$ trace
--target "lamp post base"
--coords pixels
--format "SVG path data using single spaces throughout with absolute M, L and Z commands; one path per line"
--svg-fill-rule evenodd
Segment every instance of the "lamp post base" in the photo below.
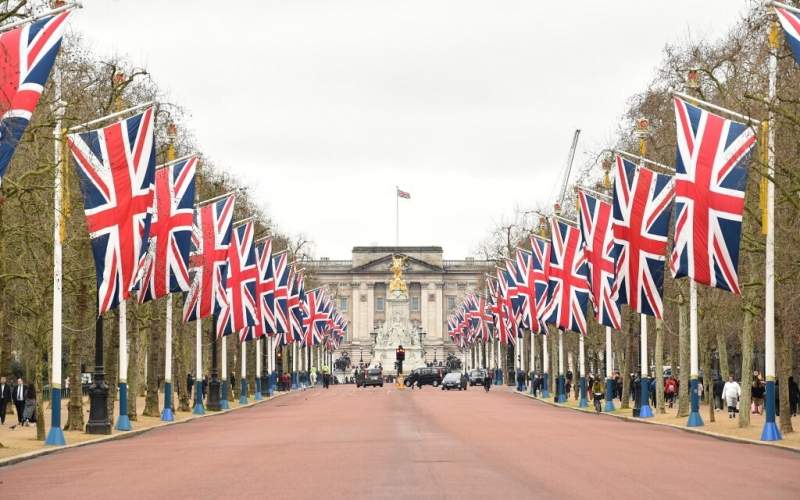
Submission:
M 212 377 L 208 384 L 208 395 L 207 402 L 206 406 L 209 411 L 219 411 L 223 408 L 221 406 L 220 393 L 221 385 L 219 379 L 213 376 Z M 202 409 L 202 396 L 201 400 L 198 404 Z
M 161 417 L 161 421 L 174 421 L 174 416 L 172 406 L 172 382 L 165 382 L 164 387 L 164 406 L 162 410 Z
M 613 402 L 615 390 L 615 383 L 613 379 L 607 377 L 606 382 L 606 396 L 605 405 L 603 411 L 606 412 L 610 412 L 615 411 L 615 407 Z
M 201 415 L 205 414 L 205 409 L 203 405 L 202 382 L 197 380 L 194 387 L 195 395 L 195 403 L 193 408 L 192 413 L 196 415 Z M 209 405 L 212 398 L 209 393 Z M 210 391 L 210 384 L 209 389 Z
M 586 379 L 582 375 L 579 379 L 579 389 L 580 393 L 579 400 L 579 407 L 584 408 L 588 407 L 588 401 L 586 397 Z
M 244 405 L 248 404 L 248 384 L 246 379 L 243 376 L 240 381 L 240 393 L 239 404 Z
M 269 397 L 269 375 L 262 375 L 260 383 L 260 387 L 261 389 L 260 394 L 265 397 Z
M 108 386 L 104 380 L 104 373 L 94 373 L 94 380 L 88 390 L 90 397 L 90 412 L 89 419 L 86 426 L 86 433 L 91 434 L 111 434 L 111 424 L 108 417 L 107 403 L 108 395 Z

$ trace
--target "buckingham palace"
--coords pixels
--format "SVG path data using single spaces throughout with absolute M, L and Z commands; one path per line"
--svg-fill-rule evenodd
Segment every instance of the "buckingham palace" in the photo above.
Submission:
M 316 285 L 326 287 L 336 303 L 337 308 L 350 323 L 346 336 L 334 358 L 346 351 L 355 363 L 370 361 L 376 333 L 387 319 L 386 304 L 391 273 L 392 257 L 397 256 L 404 258 L 404 275 L 408 285 L 409 320 L 419 336 L 426 362 L 443 361 L 448 353 L 457 351 L 447 335 L 446 319 L 461 301 L 465 293 L 482 291 L 485 273 L 494 273 L 495 262 L 470 258 L 459 260 L 447 260 L 443 258 L 443 248 L 438 246 L 358 246 L 353 248 L 351 260 L 334 260 L 323 258 L 305 263 Z

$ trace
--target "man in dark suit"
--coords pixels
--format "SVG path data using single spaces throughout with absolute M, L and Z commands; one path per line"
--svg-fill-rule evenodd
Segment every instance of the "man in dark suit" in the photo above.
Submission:
M 7 383 L 5 377 L 0 377 L 0 425 L 4 425 L 4 420 L 5 422 L 7 404 L 12 401 L 12 390 L 11 386 Z
M 21 424 L 23 420 L 23 415 L 25 404 L 26 388 L 21 377 L 17 378 L 17 385 L 13 388 L 12 399 L 16 408 L 18 421 Z

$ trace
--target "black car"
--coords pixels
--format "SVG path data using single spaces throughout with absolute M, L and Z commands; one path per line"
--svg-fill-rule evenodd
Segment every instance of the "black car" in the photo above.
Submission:
M 474 369 L 469 372 L 469 385 L 473 386 L 476 385 L 483 385 L 485 380 L 488 375 L 487 370 L 479 368 L 478 369 Z
M 437 368 L 427 367 L 413 369 L 405 379 L 404 383 L 406 387 L 410 387 L 413 385 L 420 387 L 424 385 L 432 385 L 437 388 L 441 384 L 442 378 Z
M 378 368 L 371 368 L 366 371 L 364 380 L 362 384 L 364 387 L 369 386 L 378 386 L 383 387 L 384 384 L 382 370 Z

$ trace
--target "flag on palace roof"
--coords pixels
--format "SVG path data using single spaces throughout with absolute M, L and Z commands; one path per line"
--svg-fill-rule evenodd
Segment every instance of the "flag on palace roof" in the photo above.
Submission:
M 589 294 L 588 275 L 588 268 L 582 249 L 583 242 L 578 228 L 552 217 L 550 221 L 551 225 L 551 247 L 548 288 L 548 301 L 544 314 L 545 321 L 565 330 L 571 330 L 583 334 L 587 333 L 586 319 L 585 312 Z
M 67 17 L 70 12 L 63 12 L 57 15 L 46 17 L 10 30 L 0 34 L 0 50 L 3 56 L 0 61 L 0 181 L 1 183 L 18 144 L 31 119 L 50 74 L 60 48 Z
M 195 191 L 195 176 L 197 157 L 193 156 L 156 169 L 155 180 L 154 214 L 151 221 L 149 243 L 142 268 L 138 299 L 140 303 L 150 300 L 154 300 L 175 292 L 187 292 L 190 287 L 188 266 L 191 246 Z
M 231 228 L 235 199 L 235 195 L 229 195 L 217 201 L 205 204 L 195 210 L 191 238 L 192 248 L 189 261 L 190 269 L 191 285 L 185 297 L 183 316 L 184 322 L 210 317 L 214 311 L 227 304 L 227 296 L 225 292 L 228 256 L 231 237 Z
M 98 314 L 117 307 L 120 302 L 129 298 L 136 282 L 147 246 L 153 209 L 155 164 L 154 111 L 152 107 L 141 113 L 98 129 L 68 135 L 68 143 L 76 164 L 84 201 L 86 221 L 90 235 L 96 270 Z
M 670 176 L 656 173 L 644 167 L 639 167 L 617 155 L 615 183 L 613 201 L 613 229 L 616 256 L 614 294 L 617 301 L 622 304 L 626 303 L 635 311 L 661 318 L 663 314 L 663 280 L 668 228 L 674 194 Z
M 579 191 L 579 216 L 580 228 L 584 243 L 583 252 L 587 260 L 589 284 L 591 291 L 590 298 L 593 306 L 595 318 L 600 324 L 617 329 L 621 329 L 621 313 L 619 305 L 613 298 L 613 287 L 615 276 L 615 248 L 611 224 L 612 209 L 611 204 L 583 191 Z
M 674 245 L 670 260 L 670 265 L 673 277 L 689 277 L 700 283 L 736 293 L 741 293 L 737 272 L 748 165 L 751 151 L 756 141 L 755 132 L 750 126 L 721 117 L 676 98 L 674 101 L 677 127 L 677 143 L 675 185 L 675 201 L 676 215 Z
M 398 187 L 397 190 L 397 195 L 398 197 L 406 199 L 410 199 L 411 197 L 410 193 L 399 189 Z

